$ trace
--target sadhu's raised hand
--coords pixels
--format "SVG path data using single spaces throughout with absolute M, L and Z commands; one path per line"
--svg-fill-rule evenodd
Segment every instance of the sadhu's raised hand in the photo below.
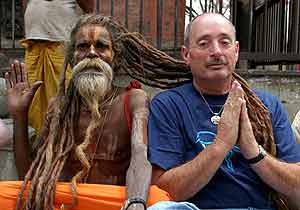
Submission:
M 5 77 L 7 90 L 8 104 L 8 108 L 10 113 L 14 118 L 18 116 L 20 114 L 27 114 L 30 105 L 34 95 L 37 90 L 42 83 L 41 81 L 36 81 L 31 87 L 30 85 L 27 78 L 27 72 L 24 63 L 20 63 L 19 61 L 15 60 L 11 65 L 11 66 L 9 71 L 5 73 Z

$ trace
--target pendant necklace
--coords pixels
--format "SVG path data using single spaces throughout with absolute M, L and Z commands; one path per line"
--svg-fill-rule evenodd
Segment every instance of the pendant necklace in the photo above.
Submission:
M 221 117 L 220 116 L 220 115 L 224 108 L 224 104 L 221 108 L 219 112 L 213 112 L 213 111 L 210 106 L 208 102 L 207 102 L 205 98 L 199 90 L 199 92 L 202 98 L 209 110 L 212 114 L 213 115 L 210 119 L 210 120 L 214 125 L 218 125 L 219 122 Z

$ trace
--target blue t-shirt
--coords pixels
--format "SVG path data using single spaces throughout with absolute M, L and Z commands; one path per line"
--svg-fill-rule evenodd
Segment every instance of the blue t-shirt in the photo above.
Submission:
M 212 115 L 204 101 L 190 82 L 188 84 L 172 89 L 163 92 L 157 95 L 151 102 L 148 126 L 149 144 L 149 161 L 165 170 L 170 169 L 183 164 L 191 160 L 207 146 L 212 143 L 216 134 L 217 126 L 210 122 Z M 222 164 L 208 184 L 189 200 L 200 208 L 205 209 L 234 208 L 243 208 L 251 207 L 265 209 L 273 209 L 272 201 L 268 197 L 269 187 L 265 184 L 262 181 L 246 162 L 242 155 L 238 146 L 235 146 L 228 154 Z M 274 135 L 277 147 L 277 158 L 281 159 L 288 162 L 300 162 L 300 146 L 296 145 L 287 115 L 282 105 L 276 97 L 268 93 L 256 90 L 256 94 L 269 109 L 271 116 Z M 218 113 L 227 99 L 227 95 L 216 96 L 208 95 L 204 95 L 213 112 Z

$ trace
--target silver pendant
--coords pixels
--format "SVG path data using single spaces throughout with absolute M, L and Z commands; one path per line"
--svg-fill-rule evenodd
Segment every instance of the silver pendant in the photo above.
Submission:
M 216 115 L 215 115 L 211 117 L 211 121 L 214 125 L 218 125 L 218 124 L 220 120 L 220 116 Z

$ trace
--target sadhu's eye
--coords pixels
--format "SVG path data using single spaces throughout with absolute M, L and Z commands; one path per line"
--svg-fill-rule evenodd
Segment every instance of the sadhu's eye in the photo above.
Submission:
M 108 45 L 103 43 L 104 42 L 97 42 L 95 47 L 98 49 L 103 49 L 101 50 L 106 49 L 108 48 Z
M 77 45 L 76 48 L 79 49 L 88 49 L 89 47 L 90 46 L 86 43 L 81 43 Z

